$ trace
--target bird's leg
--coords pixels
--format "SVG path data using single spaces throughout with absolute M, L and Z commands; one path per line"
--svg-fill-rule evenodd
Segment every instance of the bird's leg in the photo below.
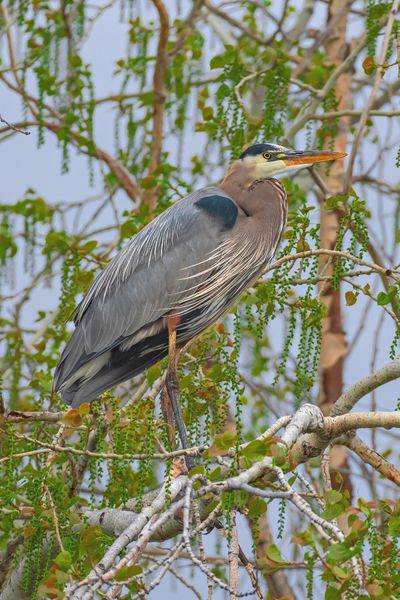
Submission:
M 167 320 L 169 339 L 169 360 L 166 378 L 166 387 L 174 416 L 180 439 L 182 448 L 184 449 L 188 448 L 188 441 L 187 434 L 179 402 L 179 385 L 177 377 L 177 369 L 179 357 L 179 350 L 176 344 L 176 335 L 177 317 L 172 317 Z M 193 457 L 185 456 L 185 460 L 188 470 L 192 469 L 194 465 Z
M 174 415 L 172 408 L 172 404 L 170 400 L 166 385 L 164 385 L 161 391 L 160 396 L 160 405 L 164 421 L 167 427 L 167 438 L 170 445 L 173 450 L 177 449 L 176 448 L 175 438 Z

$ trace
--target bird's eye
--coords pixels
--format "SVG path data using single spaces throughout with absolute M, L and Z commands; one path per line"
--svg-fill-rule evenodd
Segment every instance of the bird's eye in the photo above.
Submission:
M 264 159 L 269 160 L 271 157 L 271 153 L 267 152 L 264 152 L 262 156 L 263 156 Z

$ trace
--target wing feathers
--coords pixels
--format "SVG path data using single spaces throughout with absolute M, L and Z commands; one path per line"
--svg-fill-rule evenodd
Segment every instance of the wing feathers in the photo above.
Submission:
M 138 234 L 132 238 L 128 244 L 95 280 L 76 311 L 76 329 L 63 353 L 55 375 L 55 390 L 59 389 L 68 378 L 86 362 L 122 344 L 129 348 L 136 335 L 136 341 L 143 339 L 147 327 L 160 319 L 174 307 L 182 303 L 186 294 L 202 284 L 209 275 L 208 269 L 204 269 L 203 261 L 211 258 L 225 238 L 226 218 L 221 222 L 212 218 L 211 214 L 195 204 L 203 198 L 216 197 L 220 196 L 224 205 L 231 204 L 229 226 L 233 223 L 233 213 L 237 214 L 236 203 L 218 188 L 206 188 L 179 201 L 156 218 Z

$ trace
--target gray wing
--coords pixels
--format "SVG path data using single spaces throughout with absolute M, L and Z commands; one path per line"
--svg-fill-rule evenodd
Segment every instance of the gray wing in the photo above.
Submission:
M 209 186 L 177 202 L 155 219 L 139 233 L 133 237 L 127 245 L 95 280 L 76 311 L 76 328 L 63 353 L 55 375 L 55 386 L 56 390 L 83 364 L 129 339 L 139 330 L 154 323 L 173 308 L 179 306 L 180 302 L 207 278 L 209 269 L 204 266 L 226 237 L 225 232 L 233 226 L 237 217 L 238 209 L 235 202 L 219 188 Z

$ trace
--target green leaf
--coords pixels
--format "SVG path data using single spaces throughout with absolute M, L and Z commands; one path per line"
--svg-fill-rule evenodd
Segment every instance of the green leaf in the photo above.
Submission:
M 334 196 L 329 197 L 325 200 L 324 207 L 328 210 L 334 210 L 338 208 L 339 206 L 343 206 L 346 202 L 348 200 L 348 196 L 346 195 L 339 194 Z
M 352 557 L 357 553 L 357 549 L 352 549 L 348 547 L 343 542 L 341 543 L 333 544 L 329 549 L 327 556 L 327 560 L 331 562 L 338 562 L 340 563 L 348 560 Z
M 268 448 L 266 443 L 262 440 L 254 440 L 247 445 L 242 451 L 242 454 L 247 458 L 251 460 L 258 460 L 265 457 L 267 454 Z
M 223 99 L 228 97 L 231 95 L 232 91 L 231 89 L 227 84 L 223 83 L 224 84 L 220 85 L 217 91 L 217 95 L 218 99 L 223 100 Z
M 271 544 L 267 546 L 266 553 L 267 558 L 272 561 L 276 563 L 282 564 L 286 564 L 289 562 L 283 558 L 279 549 L 275 544 Z
M 214 440 L 213 444 L 208 448 L 207 453 L 210 456 L 214 456 L 218 455 L 222 453 L 221 451 L 226 450 L 234 446 L 234 445 L 237 440 L 237 436 L 227 430 L 226 432 L 217 435 Z
M 355 304 L 357 300 L 357 296 L 354 292 L 350 291 L 347 291 L 345 294 L 346 305 L 351 306 Z
M 214 115 L 213 107 L 209 106 L 205 107 L 204 107 L 202 111 L 202 115 L 204 120 L 208 121 L 212 119 L 213 119 Z
M 213 57 L 210 61 L 210 69 L 216 69 L 221 68 L 225 65 L 226 61 L 224 56 L 223 54 L 221 55 L 217 55 Z
M 90 240 L 84 244 L 79 248 L 79 252 L 83 254 L 89 254 L 97 247 L 98 243 L 96 240 Z
M 125 566 L 123 567 L 116 573 L 115 578 L 116 581 L 123 581 L 129 579 L 134 576 L 140 575 L 142 573 L 142 569 L 143 568 L 138 565 L 133 565 L 129 566 Z
M 83 402 L 79 407 L 79 414 L 81 417 L 85 416 L 90 413 L 91 408 L 89 403 L 85 402 Z
M 50 251 L 56 250 L 61 253 L 65 253 L 69 248 L 69 242 L 67 234 L 63 231 L 59 232 L 51 231 L 46 235 L 45 246 L 42 253 L 47 254 L 52 252 Z
M 336 490 L 329 490 L 324 495 L 326 503 L 336 503 L 342 500 L 344 496 L 343 495 L 340 491 Z
M 188 474 L 189 477 L 193 477 L 195 475 L 204 475 L 205 473 L 205 467 L 201 465 L 196 465 L 198 466 L 193 467 Z
M 54 563 L 63 571 L 67 571 L 71 565 L 72 563 L 72 558 L 70 552 L 66 551 L 63 551 L 58 554 L 54 560 Z
M 255 496 L 250 499 L 250 500 L 248 504 L 249 516 L 253 518 L 257 518 L 259 517 L 266 512 L 267 508 L 267 504 L 262 498 Z
M 337 490 L 329 490 L 325 495 L 326 507 L 322 514 L 322 517 L 328 520 L 332 520 L 344 512 L 347 508 L 349 504 L 348 500 L 342 493 Z
M 341 592 L 337 589 L 330 586 L 328 586 L 325 592 L 324 600 L 341 600 L 342 596 Z
M 375 60 L 373 56 L 367 56 L 364 60 L 362 64 L 363 69 L 366 75 L 370 75 L 371 74 L 376 70 L 377 66 Z
M 387 524 L 388 528 L 389 534 L 393 536 L 398 537 L 400 536 L 400 514 L 398 514 L 390 517 Z
M 391 300 L 390 295 L 384 292 L 379 292 L 377 296 L 377 303 L 379 306 L 383 306 L 389 304 Z
M 210 473 L 208 477 L 210 481 L 215 482 L 213 481 L 217 481 L 221 478 L 222 470 L 220 466 L 218 466 Z

